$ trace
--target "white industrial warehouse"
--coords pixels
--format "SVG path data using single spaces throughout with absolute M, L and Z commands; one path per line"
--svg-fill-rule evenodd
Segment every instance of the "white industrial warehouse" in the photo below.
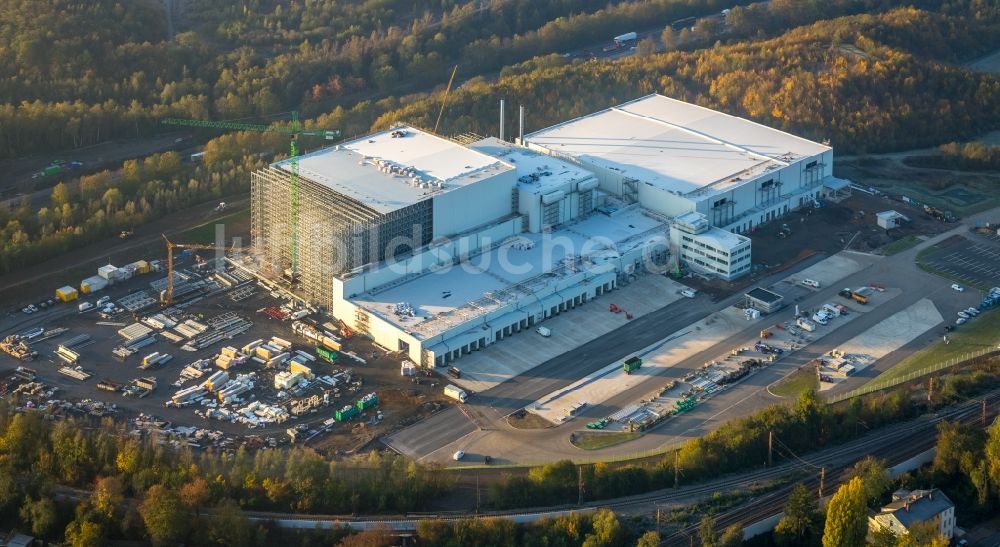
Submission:
M 252 184 L 253 245 L 266 271 L 281 271 L 297 260 L 301 294 L 386 348 L 402 351 L 424 366 L 440 366 L 610 291 L 654 266 L 659 271 L 680 261 L 693 270 L 731 280 L 750 271 L 750 240 L 741 233 L 821 197 L 825 181 L 831 178 L 832 149 L 740 118 L 660 96 L 653 95 L 533 133 L 520 146 L 493 138 L 456 142 L 405 125 L 303 156 L 299 163 L 297 222 L 291 222 L 289 164 L 282 161 L 254 174 Z M 296 226 L 297 251 L 289 251 L 287 227 Z

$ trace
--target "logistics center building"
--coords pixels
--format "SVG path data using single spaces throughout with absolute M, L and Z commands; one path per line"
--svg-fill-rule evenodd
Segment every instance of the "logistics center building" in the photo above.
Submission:
M 296 261 L 301 295 L 386 348 L 401 351 L 423 366 L 440 366 L 617 288 L 653 265 L 665 269 L 672 258 L 694 269 L 730 280 L 749 272 L 751 241 L 740 233 L 820 197 L 832 160 L 830 148 L 734 117 L 655 95 L 527 135 L 524 147 L 492 138 L 467 139 L 463 144 L 408 126 L 399 126 L 300 157 L 294 200 L 290 163 L 281 161 L 252 174 L 252 245 L 264 271 L 282 271 Z

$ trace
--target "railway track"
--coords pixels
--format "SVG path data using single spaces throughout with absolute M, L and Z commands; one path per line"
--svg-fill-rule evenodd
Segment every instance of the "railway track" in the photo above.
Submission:
M 413 531 L 418 521 L 428 519 L 452 520 L 473 517 L 504 517 L 520 522 L 531 522 L 571 512 L 590 512 L 603 508 L 629 514 L 650 515 L 655 513 L 657 506 L 686 503 L 714 493 L 746 488 L 750 486 L 788 477 L 805 469 L 817 475 L 820 468 L 826 468 L 825 493 L 834 491 L 856 461 L 870 454 L 895 464 L 934 446 L 937 424 L 946 420 L 973 423 L 979 420 L 982 399 L 992 408 L 1000 402 L 1000 389 L 931 415 L 927 415 L 893 426 L 887 426 L 858 439 L 802 458 L 796 456 L 781 465 L 722 478 L 713 481 L 675 489 L 660 490 L 619 499 L 589 502 L 581 505 L 565 505 L 525 511 L 488 511 L 477 513 L 459 511 L 398 515 L 375 518 L 344 515 L 299 515 L 288 513 L 248 511 L 246 516 L 256 520 L 274 520 L 282 526 L 296 528 L 342 526 L 360 529 L 382 526 L 398 531 Z M 780 512 L 791 489 L 798 482 L 802 482 L 811 488 L 818 488 L 818 475 L 779 488 L 755 500 L 751 507 L 739 507 L 717 516 L 719 527 L 756 522 Z M 674 532 L 664 540 L 666 545 L 673 545 L 684 539 L 685 543 L 697 527 L 693 524 Z
M 893 464 L 904 461 L 933 447 L 937 441 L 936 428 L 941 421 L 957 421 L 967 425 L 981 423 L 981 404 L 984 399 L 991 408 L 1000 402 L 1000 393 L 993 392 L 973 401 L 968 401 L 938 414 L 918 418 L 904 427 L 858 444 L 856 448 L 869 450 L 860 456 L 870 455 Z M 764 495 L 749 504 L 744 504 L 716 516 L 716 525 L 720 530 L 735 524 L 744 525 L 758 522 L 781 512 L 793 487 L 799 483 L 818 492 L 820 477 L 814 473 L 809 477 L 793 484 L 786 485 Z M 835 468 L 827 468 L 823 495 L 830 495 L 849 478 L 851 465 L 840 465 Z M 697 533 L 697 525 L 689 525 L 665 537 L 662 545 L 686 545 Z M 808 468 L 811 472 L 823 467 L 831 459 L 823 457 L 800 461 L 800 468 Z

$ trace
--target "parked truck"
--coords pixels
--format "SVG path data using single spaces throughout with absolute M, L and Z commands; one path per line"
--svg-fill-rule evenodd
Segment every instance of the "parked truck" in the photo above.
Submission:
M 467 399 L 468 395 L 464 390 L 453 385 L 448 384 L 444 389 L 444 393 L 445 395 L 458 401 L 461 403 L 465 403 Z
M 613 39 L 613 43 L 605 47 L 603 51 L 611 51 L 634 45 L 637 40 L 637 32 L 630 32 L 614 37 Z

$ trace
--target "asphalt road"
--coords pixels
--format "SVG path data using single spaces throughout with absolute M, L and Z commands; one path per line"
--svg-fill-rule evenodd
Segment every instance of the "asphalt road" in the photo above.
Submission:
M 453 451 L 464 450 L 470 463 L 477 463 L 488 454 L 498 463 L 537 463 L 563 458 L 582 460 L 618 457 L 677 444 L 710 431 L 731 419 L 780 400 L 766 391 L 767 386 L 814 358 L 830 351 L 922 298 L 930 298 L 948 322 L 961 309 L 977 304 L 981 297 L 975 290 L 958 293 L 949 289 L 951 281 L 920 271 L 913 263 L 917 252 L 926 246 L 967 229 L 961 225 L 905 252 L 872 261 L 872 265 L 845 278 L 842 282 L 814 293 L 803 290 L 786 296 L 789 307 L 775 315 L 774 322 L 790 319 L 796 298 L 805 309 L 836 300 L 840 286 L 861 286 L 877 281 L 903 292 L 860 315 L 817 341 L 699 405 L 695 410 L 667 421 L 637 440 L 597 451 L 583 451 L 569 443 L 569 433 L 578 429 L 587 421 L 608 415 L 609 407 L 623 406 L 647 395 L 668 378 L 679 377 L 754 336 L 760 325 L 754 325 L 709 349 L 692 356 L 667 369 L 666 376 L 657 377 L 590 409 L 567 424 L 546 429 L 521 430 L 510 427 L 503 418 L 540 397 L 653 343 L 740 299 L 739 294 L 714 304 L 700 298 L 677 302 L 578 348 L 553 359 L 490 390 L 473 396 L 461 409 L 453 407 L 384 439 L 389 446 L 416 459 L 448 462 Z M 853 389 L 939 336 L 936 327 L 878 361 L 874 366 L 839 386 L 836 391 Z M 758 284 L 767 287 L 792 273 L 786 270 Z M 799 264 L 800 269 L 812 263 Z
M 554 358 L 487 391 L 474 395 L 467 404 L 447 409 L 385 439 L 388 445 L 405 454 L 420 458 L 439 450 L 478 429 L 509 429 L 502 419 L 542 396 L 568 384 L 613 362 L 652 344 L 713 312 L 726 308 L 742 298 L 740 294 L 714 303 L 703 295 L 693 300 L 684 299 L 632 321 L 627 325 L 571 351 Z M 761 284 L 771 284 L 795 271 L 806 268 L 823 257 L 816 257 L 799 264 L 794 268 L 764 279 Z M 537 430 L 522 430 L 518 433 L 528 439 L 541 435 Z

